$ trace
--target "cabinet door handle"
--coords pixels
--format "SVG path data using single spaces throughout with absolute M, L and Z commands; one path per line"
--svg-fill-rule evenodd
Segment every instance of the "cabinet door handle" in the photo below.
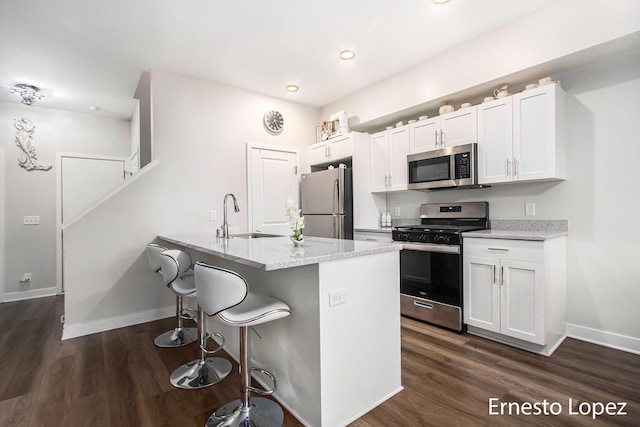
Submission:
M 496 283 L 497 281 L 497 267 L 494 263 L 493 268 L 493 283 Z
M 514 177 L 517 177 L 519 173 L 518 167 L 519 165 L 518 159 L 516 158 L 514 158 Z
M 332 149 L 330 144 L 328 147 L 328 157 L 331 158 L 332 154 Z
M 438 132 L 439 131 L 435 130 L 435 145 L 438 146 Z
M 492 251 L 498 251 L 507 252 L 510 250 L 506 248 L 500 248 L 488 247 L 487 250 Z
M 511 162 L 509 158 L 507 158 L 506 164 L 507 166 L 506 175 L 509 176 L 511 175 Z
M 394 185 L 392 183 L 392 177 L 393 176 L 389 175 L 389 186 L 390 186 Z
M 441 134 L 440 141 L 443 146 L 445 143 L 444 135 L 444 131 L 442 130 L 441 129 L 440 134 Z
M 500 273 L 501 279 L 501 285 L 504 286 L 504 266 L 501 266 L 501 275 Z
M 328 158 L 328 147 L 329 146 L 325 145 L 325 158 Z

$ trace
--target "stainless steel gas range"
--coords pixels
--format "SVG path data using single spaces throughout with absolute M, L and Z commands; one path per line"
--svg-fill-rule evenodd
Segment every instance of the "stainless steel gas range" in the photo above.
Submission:
M 401 314 L 445 327 L 459 332 L 463 331 L 462 314 L 463 285 L 462 264 L 462 232 L 488 228 L 488 202 L 464 202 L 447 204 L 433 203 L 420 205 L 420 224 L 397 227 L 392 231 L 393 240 L 402 243 L 403 249 L 400 254 L 400 276 Z

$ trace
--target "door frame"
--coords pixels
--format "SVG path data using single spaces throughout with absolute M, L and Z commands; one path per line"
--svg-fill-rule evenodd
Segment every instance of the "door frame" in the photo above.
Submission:
M 260 149 L 293 153 L 296 155 L 296 174 L 298 177 L 298 202 L 300 198 L 299 193 L 300 189 L 299 185 L 300 179 L 300 149 L 295 147 L 272 145 L 260 143 L 247 142 L 246 147 L 246 158 L 247 180 L 247 207 L 248 211 L 247 218 L 247 230 L 251 232 L 253 231 L 252 227 L 253 221 L 253 195 L 252 191 L 253 177 L 253 171 L 251 165 L 251 153 L 253 149 Z
M 0 302 L 4 302 L 5 286 L 5 271 L 6 273 L 5 264 L 6 251 L 5 240 L 5 218 L 6 204 L 5 195 L 6 177 L 5 172 L 6 168 L 5 159 L 5 148 L 0 146 Z
M 63 231 L 65 224 L 61 224 L 62 216 L 62 159 L 66 157 L 116 161 L 123 161 L 125 164 L 125 175 L 122 182 L 127 180 L 131 175 L 130 158 L 126 156 L 115 156 L 65 152 L 56 152 L 55 170 L 56 172 L 56 294 L 60 295 L 64 293 L 63 274 Z

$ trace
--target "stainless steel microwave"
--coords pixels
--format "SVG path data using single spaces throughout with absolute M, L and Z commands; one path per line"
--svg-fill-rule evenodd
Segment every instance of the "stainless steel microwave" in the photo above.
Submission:
M 425 190 L 458 187 L 471 187 L 477 185 L 477 143 L 473 143 L 414 154 L 407 156 L 408 164 L 408 190 Z

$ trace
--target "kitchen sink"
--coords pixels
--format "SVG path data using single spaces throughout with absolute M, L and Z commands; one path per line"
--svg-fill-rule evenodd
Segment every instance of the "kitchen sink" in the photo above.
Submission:
M 263 238 L 282 237 L 284 236 L 278 235 L 264 233 L 260 233 L 252 232 L 250 233 L 233 234 L 229 237 L 234 238 L 248 239 Z

